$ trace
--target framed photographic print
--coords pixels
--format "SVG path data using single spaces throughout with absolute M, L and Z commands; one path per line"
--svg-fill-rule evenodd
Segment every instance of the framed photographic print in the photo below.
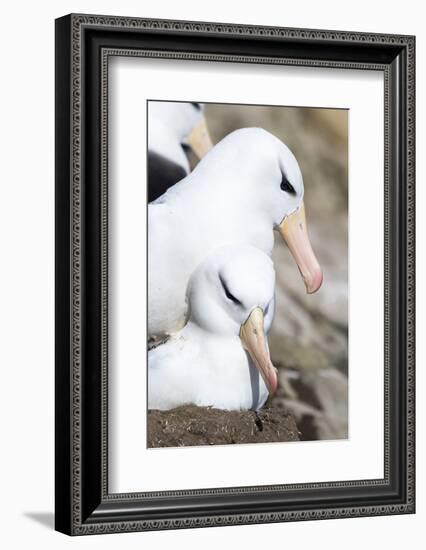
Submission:
M 413 513 L 414 509 L 414 264 L 415 38 L 405 36 L 72 14 L 56 20 L 56 529 L 71 535 Z

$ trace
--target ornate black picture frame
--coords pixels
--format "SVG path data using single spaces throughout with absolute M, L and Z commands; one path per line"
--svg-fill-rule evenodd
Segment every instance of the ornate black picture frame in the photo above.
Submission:
M 75 535 L 363 516 L 413 513 L 415 509 L 414 492 L 414 333 L 415 37 L 407 36 L 205 23 L 87 15 L 68 15 L 56 21 L 56 474 L 56 530 Z M 384 75 L 385 241 L 385 294 L 384 479 L 340 482 L 124 494 L 108 494 L 107 445 L 108 362 L 107 347 L 107 227 L 107 128 L 108 116 L 107 83 L 108 58 L 115 55 L 160 58 L 257 63 L 381 71 Z

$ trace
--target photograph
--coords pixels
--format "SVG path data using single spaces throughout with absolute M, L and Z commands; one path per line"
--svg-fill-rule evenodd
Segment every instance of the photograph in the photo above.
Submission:
M 148 272 L 147 444 L 149 448 L 348 439 L 348 390 L 350 381 L 348 363 L 348 138 L 349 109 L 173 101 L 147 100 L 147 208 Z

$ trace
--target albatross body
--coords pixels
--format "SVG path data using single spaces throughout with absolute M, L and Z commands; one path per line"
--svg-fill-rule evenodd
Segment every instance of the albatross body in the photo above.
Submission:
M 194 103 L 159 101 L 150 101 L 148 107 L 148 201 L 151 202 L 163 194 L 169 188 L 187 175 L 190 171 L 190 166 L 184 147 L 190 147 L 198 158 L 202 158 L 212 146 L 204 116 L 204 106 L 199 103 Z
M 242 245 L 224 247 L 216 251 L 199 266 L 191 278 L 188 286 L 189 320 L 184 328 L 171 336 L 167 342 L 150 351 L 148 355 L 148 405 L 150 409 L 168 409 L 187 404 L 233 410 L 261 409 L 268 396 L 277 388 L 277 373 L 270 360 L 266 336 L 273 320 L 275 275 L 271 259 L 257 248 Z
M 171 188 L 148 208 L 148 336 L 158 336 L 175 332 L 184 326 L 187 318 L 186 290 L 190 276 L 201 261 L 218 248 L 231 244 L 250 245 L 270 256 L 274 241 L 273 229 L 278 229 L 286 241 L 297 263 L 308 292 L 315 292 L 321 285 L 322 273 L 311 247 L 307 231 L 303 202 L 304 189 L 302 175 L 296 159 L 289 149 L 278 139 L 266 131 L 256 128 L 246 128 L 231 133 L 213 148 L 199 163 L 192 173 Z

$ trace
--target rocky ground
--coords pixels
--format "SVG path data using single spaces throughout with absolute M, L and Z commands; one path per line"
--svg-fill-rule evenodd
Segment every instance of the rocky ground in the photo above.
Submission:
M 203 407 L 189 406 L 183 406 L 170 411 L 162 411 L 154 410 L 148 412 L 148 447 L 168 447 L 254 443 L 299 441 L 299 434 L 294 418 L 291 414 L 283 412 L 282 407 L 270 408 L 265 408 L 258 413 L 251 411 L 235 412 Z

